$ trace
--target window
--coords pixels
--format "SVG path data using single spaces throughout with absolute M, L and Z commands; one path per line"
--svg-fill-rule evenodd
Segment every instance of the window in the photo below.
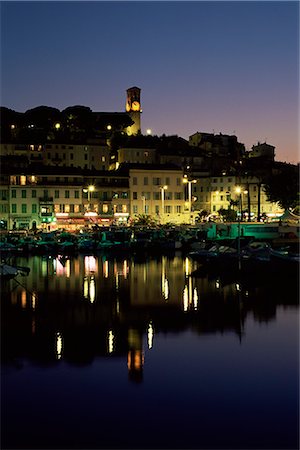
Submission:
M 48 191 L 46 188 L 44 191 L 44 198 L 48 198 Z
M 137 200 L 138 196 L 137 198 L 137 192 L 133 192 L 133 200 Z
M 149 214 L 149 205 L 145 205 L 145 214 Z
M 166 177 L 166 185 L 170 185 L 170 178 L 168 177 Z
M 65 190 L 65 198 L 70 198 L 70 191 L 69 190 Z
M 70 159 L 73 160 L 73 153 L 70 153 Z
M 74 205 L 74 213 L 79 213 L 80 211 L 80 205 Z
M 156 200 L 160 200 L 160 192 L 154 192 L 153 195 L 153 199 Z
M 26 176 L 21 175 L 20 178 L 20 185 L 26 185 Z
M 106 204 L 105 203 L 102 207 L 103 214 L 104 213 L 108 213 L 108 205 Z
M 224 197 L 222 194 L 220 197 L 220 201 L 223 201 Z
M 32 204 L 32 212 L 33 214 L 37 213 L 37 205 L 36 204 Z
M 170 214 L 172 210 L 172 207 L 168 205 L 166 206 L 165 207 L 165 213 Z
M 22 190 L 21 192 L 21 196 L 22 198 L 26 198 L 26 190 Z
M 182 193 L 180 192 L 175 192 L 174 195 L 174 199 L 177 200 L 181 200 L 182 198 Z
M 168 200 L 172 200 L 172 196 L 173 198 L 172 193 L 173 192 L 166 191 L 165 192 L 165 199 Z
M 8 191 L 6 190 L 1 190 L 1 199 L 3 200 L 7 200 L 8 198 Z
M 159 212 L 159 205 L 155 205 L 155 212 L 158 216 Z
M 16 191 L 14 188 L 11 192 L 11 196 L 12 198 L 16 198 Z
M 137 177 L 133 177 L 133 185 L 137 185 Z
M 74 196 L 77 200 L 79 197 L 79 190 L 75 190 L 74 192 Z
M 179 186 L 181 185 L 181 178 L 176 178 L 176 185 Z
M 176 213 L 181 213 L 181 206 L 176 206 Z
M 138 213 L 138 206 L 137 205 L 133 205 L 133 213 L 136 214 Z
M 101 159 L 102 162 L 105 162 L 106 160 L 105 156 L 102 156 Z
M 148 185 L 148 177 L 144 177 L 144 185 Z
M 149 192 L 142 192 L 142 197 L 146 198 L 144 199 L 146 200 L 150 200 L 151 198 L 151 193 Z
M 55 196 L 54 194 L 55 198 L 59 198 L 59 190 L 55 190 L 55 194 L 54 192 Z
M 15 204 L 10 205 L 12 206 L 12 213 L 17 213 L 17 205 Z
M 161 179 L 157 177 L 154 177 L 153 180 L 153 185 L 157 186 L 161 184 Z
M 71 205 L 67 204 L 65 206 L 65 212 L 68 213 L 70 212 L 70 206 Z
M 88 159 L 88 155 L 86 153 L 84 156 L 84 160 L 87 161 Z
M 36 198 L 37 195 L 37 191 L 36 190 L 32 190 L 32 198 Z
M 21 209 L 22 213 L 26 214 L 27 212 L 27 205 L 26 204 L 22 204 L 21 207 Z

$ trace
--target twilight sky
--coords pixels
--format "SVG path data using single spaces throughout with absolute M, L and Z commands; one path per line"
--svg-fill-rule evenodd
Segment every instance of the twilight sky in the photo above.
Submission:
M 176 134 L 185 138 L 198 131 L 228 134 L 235 134 L 248 150 L 259 141 L 266 141 L 276 147 L 276 161 L 299 162 L 299 3 L 287 1 L 236 1 L 204 2 L 200 1 L 100 2 L 27 2 L 1 1 L 1 105 L 21 112 L 40 105 L 54 106 L 59 109 L 78 104 L 88 106 L 94 111 L 125 111 L 126 89 L 133 86 L 141 87 L 142 112 L 142 132 L 151 127 L 153 134 Z

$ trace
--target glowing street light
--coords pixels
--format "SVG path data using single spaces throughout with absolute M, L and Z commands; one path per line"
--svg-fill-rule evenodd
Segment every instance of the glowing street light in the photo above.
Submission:
M 184 175 L 184 176 L 183 180 L 182 180 L 184 184 L 188 184 L 188 193 L 189 211 L 189 217 L 191 220 L 192 199 L 192 187 L 191 189 L 192 183 L 197 183 L 197 181 L 196 179 L 190 180 L 187 178 L 187 175 Z
M 86 188 L 88 189 L 83 189 L 83 192 L 88 194 L 88 207 L 89 211 L 91 209 L 90 207 L 91 193 L 95 191 L 95 187 L 94 185 L 90 185 Z
M 160 186 L 161 194 L 162 209 L 162 213 L 161 218 L 162 216 L 162 221 L 163 223 L 164 215 L 164 208 L 165 194 L 165 190 L 169 189 L 168 188 L 168 186 L 166 185 L 162 186 Z

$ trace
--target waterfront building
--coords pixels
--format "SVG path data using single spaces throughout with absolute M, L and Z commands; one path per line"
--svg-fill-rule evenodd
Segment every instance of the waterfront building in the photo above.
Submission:
M 140 215 L 145 215 L 156 219 L 161 223 L 189 223 L 188 208 L 188 204 L 185 198 L 184 192 L 183 171 L 175 166 L 167 165 L 132 165 L 128 166 L 129 174 L 129 186 L 131 199 L 130 212 L 130 216 L 134 218 Z

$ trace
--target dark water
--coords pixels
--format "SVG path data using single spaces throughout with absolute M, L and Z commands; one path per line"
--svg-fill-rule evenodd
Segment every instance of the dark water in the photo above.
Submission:
M 144 258 L 97 256 L 80 256 L 67 261 L 42 257 L 18 258 L 17 263 L 31 267 L 30 275 L 2 284 L 1 313 L 2 347 L 1 448 L 38 449 L 50 448 L 71 449 L 107 448 L 258 449 L 298 449 L 299 391 L 299 341 L 298 288 L 296 277 L 272 277 L 239 281 L 210 275 L 194 278 L 191 274 L 196 265 L 179 254 L 168 257 Z

